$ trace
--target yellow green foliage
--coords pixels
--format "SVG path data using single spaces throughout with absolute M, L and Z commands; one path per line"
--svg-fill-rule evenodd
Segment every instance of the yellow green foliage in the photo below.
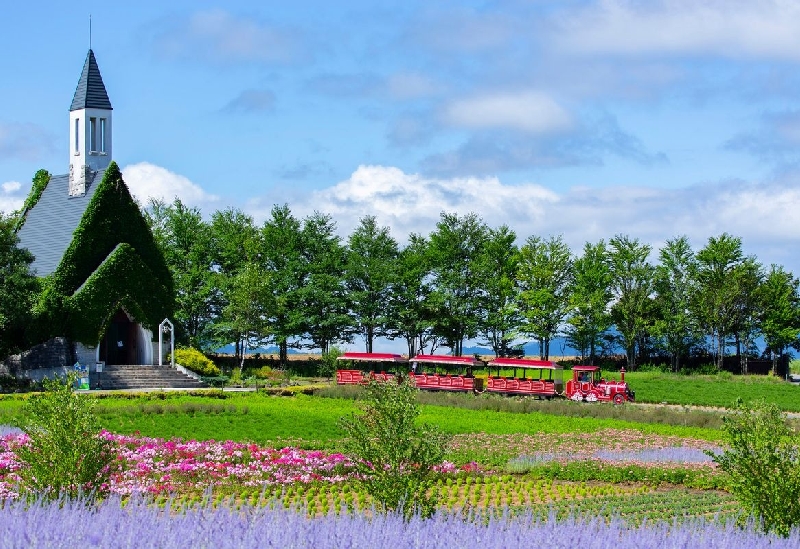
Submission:
M 191 348 L 179 348 L 175 350 L 175 362 L 186 368 L 203 376 L 212 377 L 221 375 L 220 369 L 199 350 Z

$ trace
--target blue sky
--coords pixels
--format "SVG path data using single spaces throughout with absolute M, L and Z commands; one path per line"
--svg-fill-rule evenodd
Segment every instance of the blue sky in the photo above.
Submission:
M 263 222 L 273 204 L 286 202 L 301 216 L 316 210 L 332 213 L 345 237 L 363 214 L 375 214 L 402 242 L 411 231 L 429 233 L 442 211 L 479 212 L 490 225 L 509 224 L 519 236 L 561 234 L 577 250 L 586 242 L 628 233 L 658 248 L 666 239 L 686 233 L 696 248 L 725 230 L 744 239 L 745 250 L 766 263 L 781 263 L 799 275 L 800 206 L 800 4 L 790 1 L 729 0 L 420 2 L 261 2 L 229 1 L 45 2 L 33 0 L 4 5 L 0 36 L 0 211 L 19 207 L 38 168 L 65 174 L 68 168 L 68 110 L 88 48 L 88 15 L 93 14 L 93 46 L 114 110 L 114 154 L 133 193 L 144 202 L 150 197 L 180 198 L 206 212 L 237 206 Z

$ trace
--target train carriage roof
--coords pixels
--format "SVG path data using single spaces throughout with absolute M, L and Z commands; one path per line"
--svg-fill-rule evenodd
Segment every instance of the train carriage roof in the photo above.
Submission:
M 562 366 L 553 361 L 546 361 L 530 359 L 506 358 L 496 358 L 489 362 L 486 366 L 495 367 L 507 367 L 520 368 L 541 369 L 562 370 Z
M 417 355 L 409 360 L 412 362 L 450 365 L 469 366 L 483 366 L 483 362 L 471 356 L 459 356 L 437 355 Z
M 362 361 L 367 362 L 381 362 L 404 363 L 408 362 L 408 359 L 399 354 L 381 353 L 371 353 L 347 352 L 337 358 L 337 360 Z

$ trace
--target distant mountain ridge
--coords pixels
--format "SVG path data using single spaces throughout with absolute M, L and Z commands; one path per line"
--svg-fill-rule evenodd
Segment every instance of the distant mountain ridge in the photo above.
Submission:
M 550 342 L 550 357 L 567 356 L 576 356 L 580 354 L 579 351 L 573 348 L 568 345 L 565 338 L 556 338 Z M 467 355 L 477 354 L 482 355 L 494 355 L 494 351 L 491 348 L 474 346 L 472 347 L 464 347 L 462 354 Z M 525 356 L 532 357 L 540 357 L 539 344 L 535 342 L 529 342 L 523 346 Z
M 248 348 L 247 351 L 247 355 L 252 355 L 258 353 L 262 355 L 279 354 L 279 346 L 270 346 L 268 347 L 260 347 L 252 349 Z M 229 344 L 213 350 L 215 353 L 222 354 L 235 354 L 235 344 Z M 287 354 L 300 354 L 297 350 L 291 348 L 287 350 Z

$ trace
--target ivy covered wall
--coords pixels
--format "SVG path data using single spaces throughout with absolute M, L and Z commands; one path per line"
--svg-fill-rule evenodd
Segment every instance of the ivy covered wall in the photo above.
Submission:
M 41 169 L 37 171 L 32 180 L 32 185 L 31 190 L 24 203 L 19 221 L 20 226 L 23 223 L 26 215 L 38 202 L 41 197 L 51 178 L 51 174 L 47 170 Z
M 55 271 L 45 279 L 37 308 L 39 339 L 57 336 L 65 336 L 88 345 L 95 345 L 102 337 L 112 316 L 119 308 L 123 308 L 138 322 L 155 333 L 160 320 L 172 316 L 174 295 L 172 277 L 137 204 L 131 196 L 116 163 L 111 162 L 88 205 L 68 247 Z

